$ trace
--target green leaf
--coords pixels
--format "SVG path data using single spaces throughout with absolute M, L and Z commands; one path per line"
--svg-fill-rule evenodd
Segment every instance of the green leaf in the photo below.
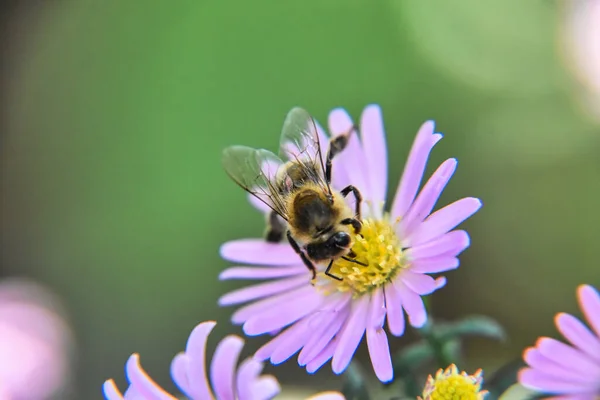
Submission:
M 426 362 L 432 360 L 434 356 L 434 351 L 428 342 L 420 341 L 404 348 L 404 349 L 397 353 L 393 360 L 393 364 L 395 376 L 402 376 L 403 374 L 410 373 Z
M 341 391 L 346 400 L 370 400 L 367 384 L 367 380 L 365 379 L 363 371 L 359 364 L 353 361 L 350 364 L 348 368 L 344 373 L 344 382 Z
M 519 358 L 508 363 L 496 371 L 492 376 L 488 378 L 484 376 L 483 389 L 488 390 L 490 393 L 487 400 L 498 399 L 514 385 L 517 381 L 517 377 L 519 370 L 525 366 L 525 363 Z
M 473 315 L 475 316 L 469 316 L 456 322 L 446 323 L 439 323 L 435 325 L 433 329 L 437 338 L 442 342 L 445 342 L 456 338 L 478 336 L 485 337 L 502 341 L 506 339 L 506 335 L 504 330 L 501 325 L 489 317 Z

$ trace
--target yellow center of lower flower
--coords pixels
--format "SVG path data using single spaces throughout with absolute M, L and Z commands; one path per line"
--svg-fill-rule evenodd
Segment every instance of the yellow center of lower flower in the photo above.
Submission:
M 379 219 L 367 218 L 362 221 L 362 228 L 360 234 L 355 235 L 352 250 L 356 255 L 353 259 L 355 262 L 340 258 L 333 263 L 330 273 L 342 280 L 335 280 L 331 278 L 327 278 L 329 282 L 333 284 L 338 291 L 345 292 L 351 292 L 356 296 L 367 293 L 374 289 L 383 285 L 394 277 L 400 269 L 408 266 L 401 248 L 400 241 L 395 232 L 394 226 L 390 223 L 388 218 Z
M 473 375 L 469 375 L 464 372 L 459 373 L 456 365 L 451 365 L 444 371 L 440 369 L 437 373 L 435 379 L 430 375 L 427 381 L 423 394 L 423 400 L 482 400 L 488 392 L 480 390 L 482 380 L 481 375 L 482 373 L 480 369 Z

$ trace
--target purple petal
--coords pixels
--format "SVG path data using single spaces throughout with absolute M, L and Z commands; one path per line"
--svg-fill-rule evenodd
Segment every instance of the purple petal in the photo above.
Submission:
M 405 323 L 404 314 L 402 306 L 401 298 L 397 291 L 392 283 L 388 283 L 385 287 L 386 304 L 387 312 L 387 321 L 389 330 L 393 335 L 398 337 L 403 335 L 405 328 Z
M 328 343 L 324 350 L 315 357 L 307 364 L 306 368 L 307 372 L 311 374 L 315 372 L 324 364 L 331 359 L 338 345 L 338 338 L 336 337 Z
M 347 306 L 351 300 L 351 296 L 344 296 L 339 300 L 339 304 L 329 312 L 318 313 L 319 318 L 315 320 L 315 324 L 310 324 L 313 329 L 313 333 L 298 356 L 298 361 L 299 365 L 305 365 L 309 362 L 322 351 L 340 330 L 349 317 L 351 306 Z
M 147 397 L 138 391 L 138 389 L 134 386 L 129 386 L 124 395 L 124 399 L 127 400 L 155 400 L 152 398 L 148 399 Z
M 444 256 L 437 256 L 439 257 L 425 258 L 421 258 L 416 260 L 412 262 L 410 267 L 410 271 L 417 273 L 436 273 L 443 272 L 454 269 L 458 268 L 460 263 L 458 258 L 454 257 Z
M 218 305 L 223 306 L 244 303 L 249 301 L 267 297 L 294 289 L 301 286 L 305 286 L 310 280 L 310 276 L 296 276 L 291 278 L 281 279 L 264 283 L 253 285 L 230 292 L 224 295 L 218 300 Z
M 240 308 L 232 315 L 232 322 L 235 324 L 241 324 L 253 317 L 264 313 L 268 313 L 274 310 L 281 310 L 296 302 L 300 302 L 305 301 L 305 299 L 317 296 L 321 296 L 309 283 L 308 285 L 260 300 Z
M 372 104 L 366 107 L 363 111 L 360 124 L 361 140 L 365 154 L 367 175 L 370 186 L 371 197 L 373 204 L 377 205 L 385 201 L 387 186 L 387 154 L 386 141 L 381 108 L 377 105 Z M 375 217 L 381 217 L 380 215 Z
M 139 357 L 137 354 L 133 354 L 128 360 L 126 364 L 126 372 L 127 378 L 130 383 L 143 398 L 149 400 L 176 400 L 175 398 L 167 393 L 154 382 L 145 372 L 139 363 Z
M 256 264 L 280 266 L 298 265 L 302 265 L 301 259 L 287 243 L 271 243 L 267 242 L 263 239 L 241 239 L 224 243 L 220 249 L 221 257 L 231 262 L 237 262 L 249 264 Z
M 255 359 L 260 360 L 265 360 L 271 358 L 271 362 L 274 364 L 278 364 L 284 361 L 293 355 L 311 335 L 307 335 L 308 331 L 308 321 L 311 317 L 310 316 L 300 320 L 278 335 L 258 349 L 254 356 Z M 283 357 L 282 352 L 292 351 L 283 359 L 280 358 Z M 293 352 L 291 347 L 295 347 L 297 343 L 299 343 L 297 348 Z M 279 362 L 275 361 L 274 358 L 278 360 Z M 277 353 L 276 357 L 273 356 Z
M 430 276 L 418 273 L 415 273 L 410 270 L 404 270 L 399 273 L 399 277 L 406 286 L 414 292 L 419 295 L 426 295 L 431 293 L 435 291 L 437 287 L 435 280 Z
M 252 390 L 253 387 L 263 369 L 263 365 L 261 362 L 248 358 L 241 363 L 238 369 L 236 380 L 236 389 L 239 400 L 255 400 L 254 394 Z
M 124 400 L 123 396 L 116 386 L 113 380 L 111 379 L 104 382 L 103 387 L 103 393 L 106 400 Z
M 276 378 L 272 376 L 268 375 L 266 376 L 261 376 L 254 384 L 252 388 L 252 392 L 254 396 L 253 399 L 271 399 L 280 393 L 281 389 L 279 384 Z
M 586 388 L 580 384 L 570 381 L 562 380 L 533 369 L 525 368 L 519 372 L 519 382 L 526 387 L 537 391 L 553 393 L 575 394 L 580 393 L 585 393 Z
M 411 325 L 416 328 L 421 328 L 427 322 L 427 315 L 425 307 L 421 297 L 406 286 L 400 279 L 393 280 L 393 283 L 401 299 L 402 304 L 408 316 Z
M 349 182 L 360 189 L 364 200 L 368 200 L 371 198 L 365 171 L 361 168 L 356 168 L 356 166 L 365 166 L 366 160 L 358 135 L 354 132 L 350 136 L 349 140 L 345 149 L 337 155 L 334 161 L 339 161 L 333 171 L 333 175 L 337 174 L 337 171 L 344 169 Z M 353 123 L 350 117 L 344 109 L 338 108 L 330 112 L 328 121 L 332 137 L 347 133 L 351 130 Z
M 600 365 L 595 364 L 587 355 L 557 340 L 549 338 L 540 338 L 538 341 L 536 346 L 541 354 L 559 364 L 564 365 L 573 370 L 581 374 L 591 374 L 595 376 L 600 376 Z
M 561 380 L 565 380 L 587 384 L 593 384 L 595 379 L 593 376 L 589 376 L 583 375 L 571 370 L 564 365 L 555 362 L 541 354 L 537 348 L 529 348 L 524 353 L 524 361 L 531 367 L 538 370 L 546 375 L 554 377 Z
M 369 328 L 366 331 L 367 343 L 371 362 L 376 375 L 381 382 L 390 382 L 393 378 L 393 371 L 387 335 L 383 329 Z
M 403 246 L 414 246 L 425 243 L 442 235 L 453 229 L 480 209 L 482 204 L 480 200 L 475 198 L 463 198 L 437 211 L 431 215 L 423 222 L 415 228 L 411 235 L 403 240 Z
M 416 260 L 424 258 L 429 258 L 441 256 L 449 256 L 453 257 L 457 255 L 469 246 L 470 242 L 469 236 L 467 232 L 462 230 L 448 232 L 442 236 L 424 244 L 413 247 L 406 250 L 406 255 L 409 260 Z
M 377 289 L 373 291 L 371 296 L 371 300 L 368 312 L 368 318 L 367 327 L 377 328 L 381 328 L 384 324 L 386 313 L 385 301 L 385 297 L 384 293 L 382 289 Z
M 283 304 L 274 312 L 267 312 L 256 315 L 250 318 L 244 323 L 243 328 L 244 332 L 250 336 L 258 335 L 282 328 L 292 323 L 309 314 L 322 305 L 326 298 L 319 293 L 315 292 L 313 287 L 313 296 L 306 296 L 300 301 L 290 302 L 283 309 Z
M 183 352 L 176 355 L 172 361 L 170 370 L 172 379 L 176 385 L 177 385 L 181 392 L 188 394 L 190 391 L 190 387 L 187 372 L 189 365 L 189 358 Z
M 430 152 L 436 143 L 442 138 L 442 134 L 434 134 L 434 128 L 435 126 L 433 121 L 426 121 L 420 128 L 416 136 L 409 154 L 391 210 L 392 221 L 400 217 L 404 217 L 409 208 L 412 204 L 422 179 L 423 175 Z
M 587 320 L 592 328 L 600 338 L 600 295 L 591 285 L 580 285 L 578 289 L 578 297 L 581 308 Z
M 565 338 L 580 350 L 588 355 L 600 364 L 600 338 L 596 337 L 583 323 L 573 316 L 565 313 L 561 313 L 556 316 L 555 321 L 557 328 Z
M 216 324 L 214 321 L 209 321 L 198 324 L 193 330 L 188 339 L 185 352 L 188 360 L 187 374 L 189 385 L 189 390 L 186 394 L 191 398 L 206 399 L 214 398 L 209 386 L 206 375 L 205 359 L 206 343 L 208 336 Z
M 340 335 L 339 343 L 333 355 L 332 364 L 333 373 L 340 374 L 345 370 L 350 362 L 365 332 L 367 321 L 367 315 L 369 307 L 369 296 L 363 296 L 355 301 L 349 318 Z
M 431 212 L 445 187 L 454 173 L 457 165 L 457 159 L 451 158 L 442 163 L 426 183 L 414 202 L 400 222 L 398 229 L 401 238 L 409 236 L 413 229 L 427 217 Z
M 271 360 L 272 364 L 277 365 L 282 363 L 287 360 L 301 349 L 306 343 L 311 336 L 311 325 L 312 318 L 308 317 L 295 324 L 294 328 L 297 324 L 299 328 L 297 333 L 281 343 L 273 352 L 271 356 Z
M 239 337 L 231 335 L 221 340 L 218 345 L 212 358 L 210 373 L 210 378 L 216 397 L 220 399 L 234 399 L 234 377 L 239 355 L 244 345 L 244 341 Z
M 220 280 L 239 279 L 268 279 L 286 277 L 295 275 L 306 274 L 307 268 L 302 265 L 297 266 L 291 266 L 279 268 L 277 267 L 231 267 L 224 270 L 220 273 L 219 278 Z

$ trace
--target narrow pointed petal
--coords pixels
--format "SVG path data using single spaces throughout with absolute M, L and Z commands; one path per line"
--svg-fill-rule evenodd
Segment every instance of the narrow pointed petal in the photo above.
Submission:
M 336 168 L 333 172 L 334 176 L 339 169 L 344 169 L 350 183 L 360 189 L 364 200 L 371 200 L 371 193 L 366 172 L 361 168 L 356 168 L 357 165 L 365 165 L 365 156 L 357 132 L 352 132 L 345 149 L 333 159 L 338 161 Z M 329 126 L 333 137 L 350 132 L 354 124 L 348 113 L 344 109 L 338 108 L 330 112 L 329 117 Z M 343 186 L 337 189 L 343 189 Z
M 239 355 L 244 345 L 244 341 L 239 337 L 231 335 L 220 341 L 212 358 L 210 373 L 210 378 L 215 395 L 219 399 L 234 399 L 234 377 Z
M 186 347 L 186 355 L 188 358 L 188 366 L 187 373 L 189 385 L 189 389 L 188 396 L 192 398 L 205 399 L 210 399 L 214 397 L 209 386 L 206 374 L 205 357 L 206 347 L 206 343 L 208 336 L 216 324 L 213 320 L 197 325 L 189 336 Z
M 400 280 L 396 279 L 394 282 L 395 287 L 399 294 L 404 308 L 408 316 L 411 325 L 416 328 L 421 328 L 427 322 L 427 315 L 425 307 L 421 297 L 409 288 Z
M 426 258 L 421 258 L 416 260 L 412 262 L 410 267 L 410 271 L 417 273 L 436 273 L 443 272 L 451 270 L 458 268 L 460 263 L 458 257 L 441 256 L 436 257 Z
M 425 221 L 418 225 L 411 235 L 403 240 L 404 246 L 414 246 L 425 243 L 442 235 L 453 229 L 458 225 L 471 216 L 481 208 L 482 204 L 480 200 L 476 198 L 463 198 L 437 211 L 428 217 Z
M 557 340 L 550 338 L 540 338 L 538 341 L 536 346 L 541 354 L 557 363 L 560 363 L 567 366 L 573 370 L 581 374 L 592 374 L 596 376 L 600 376 L 600 365 L 595 363 L 585 354 Z
M 243 330 L 247 335 L 252 336 L 267 333 L 274 330 L 283 328 L 288 325 L 309 314 L 322 305 L 325 298 L 321 295 L 316 293 L 311 296 L 306 296 L 302 302 L 298 301 L 292 302 L 287 305 L 284 312 L 261 314 L 252 317 L 245 322 L 243 326 Z
M 224 243 L 220 249 L 221 257 L 231 262 L 237 262 L 247 264 L 277 265 L 276 266 L 302 265 L 302 261 L 288 243 L 271 243 L 267 242 L 262 239 L 242 239 Z
M 299 365 L 303 366 L 307 364 L 323 350 L 333 339 L 340 331 L 345 322 L 349 317 L 349 307 L 341 311 L 330 316 L 326 316 L 320 320 L 320 325 L 316 326 L 313 333 L 301 351 L 298 357 L 298 361 Z
M 244 267 L 240 266 L 238 267 L 231 267 L 222 271 L 219 276 L 219 280 L 240 279 L 268 279 L 285 277 L 299 275 L 305 275 L 308 269 L 304 266 L 294 266 L 281 268 L 265 267 Z
M 412 230 L 422 222 L 431 213 L 441 194 L 454 173 L 457 165 L 457 159 L 451 158 L 442 163 L 426 183 L 414 202 L 400 222 L 398 229 L 400 237 L 407 237 L 411 234 Z
M 309 285 L 307 285 L 266 298 L 241 307 L 232 315 L 231 319 L 234 324 L 241 324 L 253 317 L 267 313 L 268 313 L 275 309 L 284 309 L 294 303 L 306 301 L 308 299 L 321 295 L 315 291 L 313 287 Z
M 224 295 L 218 300 L 218 304 L 222 306 L 244 303 L 249 301 L 267 297 L 294 289 L 305 285 L 310 278 L 305 276 L 294 276 L 294 277 L 276 280 L 254 285 L 251 285 L 228 293 Z
M 270 375 L 262 376 L 256 381 L 255 380 L 252 390 L 255 399 L 271 399 L 281 392 L 281 388 L 276 378 Z
M 558 329 L 565 338 L 581 351 L 585 353 L 600 364 L 600 338 L 596 336 L 580 321 L 572 315 L 564 313 L 559 313 L 555 319 L 555 323 Z
M 139 363 L 139 356 L 136 354 L 132 354 L 126 364 L 126 374 L 131 386 L 137 390 L 144 399 L 151 400 L 175 400 L 177 399 L 167 393 L 154 382 L 145 372 Z
M 385 201 L 387 189 L 387 151 L 385 134 L 381 109 L 378 105 L 369 105 L 364 110 L 361 116 L 360 128 L 361 140 L 364 150 L 367 174 L 370 185 L 371 197 L 374 204 L 377 205 Z M 375 217 L 381 217 L 380 214 Z M 379 206 L 375 209 L 379 210 Z
M 377 377 L 381 382 L 390 382 L 393 378 L 393 371 L 391 357 L 389 349 L 389 345 L 387 336 L 384 330 L 380 328 L 367 328 L 366 333 L 367 343 L 371 362 Z
M 442 134 L 434 134 L 434 128 L 435 126 L 433 121 L 428 121 L 423 124 L 419 130 L 411 148 L 397 192 L 391 208 L 391 215 L 392 219 L 404 217 L 414 200 L 421 182 L 429 155 L 435 144 L 442 138 Z
M 334 352 L 338 345 L 338 341 L 337 336 L 326 346 L 324 350 L 315 357 L 307 364 L 306 369 L 309 374 L 316 372 L 319 368 L 332 358 Z
M 177 385 L 181 392 L 186 394 L 190 393 L 190 386 L 187 371 L 189 367 L 189 359 L 186 354 L 182 352 L 176 355 L 172 361 L 170 370 L 173 382 Z
M 113 380 L 111 379 L 104 382 L 103 387 L 103 393 L 106 400 L 124 400 L 123 396 L 116 386 Z
M 585 388 L 582 385 L 575 382 L 559 379 L 548 375 L 533 369 L 527 368 L 520 371 L 519 376 L 519 382 L 526 387 L 544 392 L 571 394 L 576 394 L 584 392 Z
M 460 230 L 456 231 L 452 231 L 427 243 L 410 248 L 406 252 L 406 256 L 411 260 L 417 260 L 423 258 L 429 258 L 441 256 L 449 256 L 453 257 L 457 255 L 470 245 L 470 241 L 469 236 L 466 231 Z
M 279 333 L 272 339 L 259 348 L 254 355 L 254 359 L 263 361 L 271 358 L 274 352 L 287 342 L 291 341 L 300 336 L 303 338 L 306 330 L 306 319 L 311 317 L 307 317 L 294 324 L 280 333 Z
M 595 384 L 595 377 L 588 375 L 583 375 L 571 370 L 564 365 L 557 363 L 541 354 L 537 348 L 529 348 L 524 353 L 524 360 L 529 366 L 538 370 L 546 375 L 554 377 L 558 379 L 567 380 L 584 384 L 591 385 Z
M 405 270 L 400 272 L 399 277 L 406 286 L 414 292 L 419 295 L 426 295 L 431 293 L 437 290 L 437 285 L 434 278 L 430 276 L 423 274 L 415 273 L 410 270 Z
M 383 290 L 379 289 L 373 291 L 371 298 L 370 306 L 368 312 L 368 319 L 367 327 L 380 328 L 383 326 L 385 319 L 386 313 L 385 298 Z
M 370 300 L 368 296 L 364 296 L 357 300 L 355 304 L 349 319 L 341 332 L 338 346 L 335 350 L 332 361 L 332 368 L 334 373 L 339 374 L 345 370 L 350 362 L 365 332 L 367 321 L 367 316 Z
M 253 387 L 263 369 L 263 365 L 261 362 L 248 358 L 241 363 L 238 369 L 236 379 L 236 389 L 239 400 L 255 400 L 253 391 Z
M 385 287 L 386 304 L 387 312 L 387 323 L 391 334 L 398 337 L 403 335 L 405 328 L 405 323 L 404 314 L 402 306 L 401 298 L 397 291 L 392 283 L 388 283 Z
M 591 327 L 595 332 L 598 337 L 600 337 L 600 295 L 591 285 L 580 285 L 577 292 L 580 306 L 585 316 Z

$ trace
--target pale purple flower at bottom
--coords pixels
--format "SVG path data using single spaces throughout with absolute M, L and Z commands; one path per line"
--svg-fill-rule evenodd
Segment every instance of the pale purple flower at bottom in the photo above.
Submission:
M 570 344 L 566 344 L 552 338 L 544 337 L 539 338 L 535 347 L 531 347 L 525 350 L 523 357 L 529 367 L 522 370 L 519 375 L 519 381 L 523 386 L 536 391 L 553 395 L 552 399 L 569 400 L 600 400 L 600 294 L 590 285 L 581 285 L 577 292 L 580 306 L 592 330 L 588 329 L 580 320 L 569 314 L 561 313 L 556 316 L 555 323 L 559 331 Z
M 212 358 L 209 370 L 210 384 L 207 378 L 207 372 L 205 364 L 206 341 L 216 322 L 208 321 L 199 324 L 192 332 L 188 340 L 185 352 L 178 354 L 173 360 L 171 366 L 171 375 L 174 382 L 190 400 L 210 400 L 216 398 L 220 400 L 265 400 L 274 398 L 280 391 L 279 383 L 275 377 L 268 375 L 260 375 L 264 364 L 251 358 L 246 359 L 236 368 L 239 355 L 244 345 L 243 339 L 234 335 L 227 336 L 219 343 Z M 141 367 L 138 354 L 132 354 L 126 364 L 125 370 L 129 386 L 124 395 L 117 388 L 113 380 L 107 380 L 103 386 L 104 397 L 108 400 L 178 400 L 174 396 L 168 393 L 154 382 Z M 312 398 L 312 400 L 344 400 L 340 394 L 333 392 L 327 392 Z

